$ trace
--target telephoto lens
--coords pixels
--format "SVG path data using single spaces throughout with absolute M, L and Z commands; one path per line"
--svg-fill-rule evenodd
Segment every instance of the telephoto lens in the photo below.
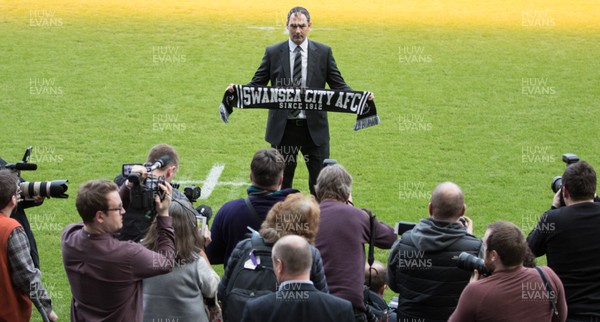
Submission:
M 487 269 L 484 264 L 484 260 L 483 259 L 473 255 L 466 252 L 462 252 L 459 256 L 457 266 L 462 269 L 471 272 L 475 269 L 483 276 L 489 276 L 490 272 Z

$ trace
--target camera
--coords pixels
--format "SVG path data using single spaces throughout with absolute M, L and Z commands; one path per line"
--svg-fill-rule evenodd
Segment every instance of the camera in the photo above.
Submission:
M 565 162 L 567 167 L 571 164 L 575 163 L 581 160 L 579 158 L 577 155 L 569 153 L 565 153 L 562 157 L 563 162 Z M 557 193 L 562 187 L 562 176 L 555 176 L 552 181 L 551 186 L 552 192 Z
M 395 224 L 394 231 L 395 233 L 400 236 L 407 231 L 408 231 L 414 228 L 416 224 L 417 223 L 410 222 L 400 221 L 402 222 L 398 222 Z
M 492 273 L 488 271 L 484 264 L 484 260 L 483 259 L 473 255 L 466 252 L 462 252 L 458 257 L 457 266 L 459 268 L 471 272 L 475 269 L 483 276 L 488 276 Z
M 20 185 L 21 195 L 22 199 L 26 200 L 30 200 L 34 198 L 34 196 L 39 196 L 49 198 L 68 198 L 68 195 L 64 193 L 68 188 L 67 184 L 68 180 L 52 180 L 54 181 L 38 182 L 22 182 L 18 185 Z
M 46 198 L 68 198 L 68 196 L 65 192 L 69 189 L 67 185 L 68 180 L 58 180 L 35 182 L 19 182 L 19 188 L 21 191 L 21 198 L 24 200 L 33 200 L 35 196 L 38 196 Z M 32 146 L 29 146 L 26 150 L 22 160 L 16 163 L 3 164 L 3 168 L 11 170 L 15 172 L 20 176 L 20 171 L 32 171 L 37 170 L 37 165 L 33 163 L 28 163 L 31 155 Z
M 138 209 L 148 209 L 155 210 L 155 198 L 158 194 L 161 200 L 164 200 L 166 193 L 158 185 L 165 182 L 164 177 L 161 176 L 157 177 L 149 177 L 143 182 L 140 181 L 140 174 L 136 173 L 132 173 L 126 178 L 134 185 L 131 189 L 131 196 L 130 207 Z
M 201 193 L 201 188 L 196 186 L 187 186 L 185 187 L 184 188 L 183 193 L 186 197 L 192 204 L 196 202 L 199 197 L 200 199 Z M 171 184 L 174 189 L 178 189 L 180 188 L 180 184 L 176 183 Z

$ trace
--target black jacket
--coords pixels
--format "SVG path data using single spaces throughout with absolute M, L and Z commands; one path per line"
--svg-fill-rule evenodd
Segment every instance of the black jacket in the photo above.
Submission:
M 318 291 L 312 284 L 298 283 L 292 283 L 286 285 L 280 290 L 275 293 L 268 294 L 248 302 L 245 307 L 243 315 L 242 322 L 250 322 L 254 321 L 267 322 L 277 322 L 281 321 L 292 322 L 310 321 L 329 322 L 354 322 L 355 319 L 352 306 L 349 301 Z
M 245 254 L 252 250 L 251 238 L 241 240 L 233 251 L 225 268 L 224 274 L 218 286 L 218 294 L 219 300 L 223 300 L 227 289 L 227 285 L 232 274 L 237 264 Z M 310 279 L 314 284 L 315 288 L 320 291 L 327 293 L 329 292 L 324 271 L 322 258 L 318 249 L 311 245 L 311 249 L 313 260 L 310 275 Z
M 399 293 L 398 306 L 398 318 L 407 318 L 424 319 L 428 321 L 447 321 L 457 305 L 460 294 L 469 281 L 471 272 L 459 269 L 457 265 L 457 257 L 463 250 L 477 256 L 482 244 L 480 240 L 466 232 L 466 228 L 459 223 L 434 220 L 430 218 L 421 220 L 412 230 L 405 232 L 392 248 L 388 262 L 388 284 L 391 289 Z
M 598 240 L 598 230 L 600 226 L 600 204 L 595 202 L 586 202 L 547 211 L 540 219 L 527 238 L 528 244 L 535 256 L 546 255 L 548 266 L 556 273 L 563 283 L 568 307 L 569 318 L 577 316 L 587 316 L 588 322 L 593 316 L 597 321 L 600 317 L 600 244 Z

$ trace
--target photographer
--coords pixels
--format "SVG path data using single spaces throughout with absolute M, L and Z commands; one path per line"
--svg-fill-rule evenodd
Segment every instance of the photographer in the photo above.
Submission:
M 366 259 L 364 245 L 372 240 L 374 246 L 383 249 L 389 249 L 397 238 L 397 236 L 391 227 L 373 218 L 373 224 L 371 229 L 371 211 L 354 207 L 352 203 L 352 177 L 339 163 L 324 167 L 317 178 L 316 193 L 317 197 L 320 202 L 321 217 L 315 245 L 321 253 L 328 285 L 331 294 L 350 301 L 353 306 L 356 321 L 367 321 L 366 309 L 364 298 L 364 266 Z
M 30 247 L 30 255 L 32 260 L 35 267 L 39 269 L 40 268 L 39 255 L 35 238 L 31 229 L 29 221 L 25 213 L 24 209 L 41 205 L 43 202 L 43 197 L 39 197 L 34 200 L 28 201 L 22 201 L 18 203 L 16 208 L 11 216 L 11 218 L 15 219 L 22 227 L 27 237 Z M 7 162 L 0 157 L 0 169 L 3 169 Z M 19 182 L 24 181 L 19 175 Z
M 388 286 L 394 291 L 399 293 L 398 304 L 398 319 L 417 319 L 427 321 L 446 321 L 456 306 L 458 297 L 468 282 L 470 273 L 462 270 L 457 267 L 456 257 L 463 251 L 477 256 L 481 247 L 481 241 L 472 235 L 473 223 L 468 217 L 463 217 L 467 207 L 464 202 L 464 194 L 459 186 L 451 182 L 443 182 L 436 187 L 432 193 L 429 205 L 429 218 L 422 219 L 412 230 L 405 232 L 392 248 L 388 262 Z
M 107 180 L 92 180 L 80 186 L 76 200 L 77 210 L 84 223 L 69 224 L 63 231 L 61 242 L 63 263 L 72 293 L 71 321 L 124 321 L 141 322 L 143 315 L 143 279 L 168 273 L 172 270 L 175 260 L 175 235 L 172 220 L 168 211 L 172 198 L 172 190 L 169 183 L 159 184 L 165 195 L 163 200 L 157 195 L 155 199 L 157 236 L 156 245 L 152 251 L 140 244 L 115 239 L 114 235 L 122 226 L 122 218 L 124 211 L 116 184 Z
M 600 320 L 600 256 L 600 245 L 597 241 L 598 233 L 600 226 L 600 204 L 594 202 L 597 181 L 596 174 L 592 166 L 583 160 L 575 163 L 568 165 L 562 176 L 562 187 L 556 194 L 553 201 L 552 208 L 542 215 L 537 225 L 530 233 L 527 239 L 529 246 L 536 257 L 546 255 L 548 266 L 553 269 L 562 281 L 565 289 L 567 303 L 569 307 L 569 321 L 595 321 Z M 561 206 L 560 200 L 561 194 L 564 200 L 565 206 Z
M 41 281 L 41 273 L 33 264 L 30 253 L 28 240 L 22 226 L 10 216 L 20 200 L 20 193 L 18 189 L 18 177 L 8 170 L 0 170 L 0 253 L 0 280 L 2 280 L 2 287 L 0 287 L 0 321 L 29 321 L 32 311 L 32 302 L 41 308 L 44 316 L 55 322 L 57 317 L 52 308 L 51 300 Z
M 523 264 L 527 256 L 527 243 L 523 234 L 517 226 L 509 222 L 499 221 L 489 225 L 483 239 L 485 268 L 493 275 L 481 279 L 478 271 L 474 269 L 471 281 L 465 288 L 461 295 L 456 309 L 448 321 L 455 322 L 487 321 L 491 322 L 510 321 L 531 322 L 550 321 L 557 322 L 566 320 L 567 308 L 563 286 L 560 280 L 553 270 L 548 267 L 526 268 Z
M 118 238 L 121 240 L 130 240 L 138 242 L 145 236 L 155 215 L 152 207 L 136 205 L 132 202 L 147 197 L 141 194 L 147 179 L 159 180 L 161 176 L 165 182 L 172 183 L 179 166 L 179 157 L 176 151 L 172 146 L 165 144 L 157 144 L 149 152 L 145 166 L 134 166 L 130 173 L 139 175 L 139 182 L 137 187 L 128 179 L 120 186 L 119 193 L 126 212 L 123 218 L 123 228 L 120 232 Z M 173 188 L 173 199 L 192 206 L 185 195 L 177 189 Z M 150 166 L 154 165 L 158 162 L 161 162 L 161 166 L 149 172 L 146 166 Z M 126 178 L 121 178 L 123 179 L 114 181 L 121 181 Z

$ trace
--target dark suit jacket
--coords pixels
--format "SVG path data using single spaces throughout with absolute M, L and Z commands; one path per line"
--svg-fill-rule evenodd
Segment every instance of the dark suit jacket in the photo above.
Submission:
M 325 88 L 326 82 L 331 89 L 352 90 L 345 82 L 338 69 L 330 47 L 320 43 L 308 40 L 308 52 L 306 84 L 307 88 Z M 274 87 L 289 87 L 293 85 L 290 66 L 289 44 L 287 39 L 286 41 L 267 47 L 261 63 L 249 85 L 260 86 L 265 86 L 269 83 Z M 311 111 L 306 111 L 307 123 L 313 141 L 318 146 L 329 143 L 329 138 L 327 112 Z M 275 146 L 280 144 L 283 136 L 287 120 L 288 110 L 269 110 L 266 131 L 265 140 Z
M 247 322 L 255 321 L 259 322 L 277 322 L 281 321 L 292 322 L 298 321 L 341 322 L 351 322 L 355 321 L 352 305 L 349 301 L 334 296 L 317 290 L 313 285 L 301 283 L 286 284 L 283 290 L 263 296 L 248 302 L 245 306 L 242 321 Z

